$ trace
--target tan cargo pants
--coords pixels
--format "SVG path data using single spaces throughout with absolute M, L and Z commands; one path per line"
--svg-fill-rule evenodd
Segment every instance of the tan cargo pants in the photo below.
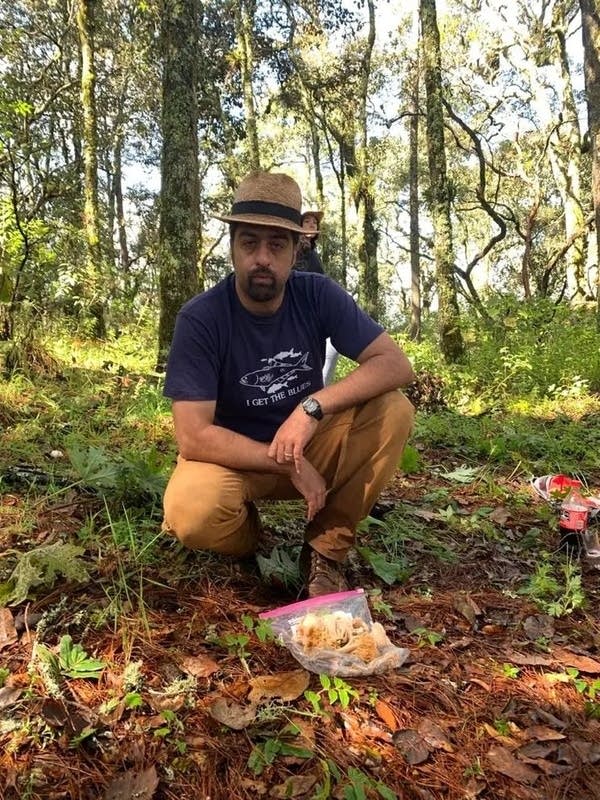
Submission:
M 325 505 L 306 527 L 305 539 L 322 555 L 341 562 L 354 543 L 356 526 L 368 513 L 395 470 L 412 427 L 414 408 L 400 391 L 392 391 L 345 411 L 325 416 L 305 450 L 305 456 L 325 479 L 328 491 Z M 254 553 L 261 531 L 260 519 L 253 501 L 262 499 L 279 500 L 297 499 L 300 495 L 287 477 L 275 474 L 233 470 L 216 464 L 179 459 L 165 491 L 163 530 L 172 533 L 186 546 L 193 549 L 204 549 L 240 557 Z

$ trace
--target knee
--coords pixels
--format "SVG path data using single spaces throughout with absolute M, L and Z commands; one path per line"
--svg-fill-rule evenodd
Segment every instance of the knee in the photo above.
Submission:
M 163 530 L 177 538 L 184 547 L 195 550 L 206 549 L 211 549 L 211 525 L 209 520 L 195 510 L 174 504 L 165 502 L 164 507 L 164 515 Z
M 405 441 L 413 428 L 415 411 L 413 405 L 403 393 L 399 391 L 392 391 L 384 394 L 377 398 L 381 406 L 381 414 L 384 421 L 394 433 Z

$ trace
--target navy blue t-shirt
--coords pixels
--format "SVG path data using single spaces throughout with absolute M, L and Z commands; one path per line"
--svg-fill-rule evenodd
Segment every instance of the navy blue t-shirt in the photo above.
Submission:
M 323 387 L 322 374 L 326 340 L 329 336 L 337 351 L 354 360 L 384 329 L 360 309 L 348 293 L 330 278 L 312 273 L 292 272 L 287 283 L 283 302 L 275 314 L 267 316 L 254 315 L 244 308 L 236 294 L 233 274 L 186 303 L 178 314 L 167 366 L 164 394 L 174 400 L 216 400 L 215 424 L 263 442 L 271 441 L 276 431 L 302 399 Z

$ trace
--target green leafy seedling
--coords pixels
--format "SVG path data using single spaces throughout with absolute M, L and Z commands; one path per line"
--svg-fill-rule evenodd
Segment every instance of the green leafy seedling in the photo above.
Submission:
M 94 659 L 89 657 L 80 644 L 74 644 L 70 635 L 64 635 L 60 640 L 58 660 L 59 668 L 62 674 L 72 678 L 87 679 L 98 679 L 102 671 L 106 666 L 106 662 Z

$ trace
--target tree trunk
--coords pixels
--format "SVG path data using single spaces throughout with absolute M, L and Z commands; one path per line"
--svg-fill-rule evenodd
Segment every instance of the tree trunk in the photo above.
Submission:
M 409 147 L 409 170 L 410 248 L 411 280 L 411 318 L 409 335 L 414 341 L 419 341 L 421 337 L 421 285 L 420 262 L 419 219 L 419 184 L 418 161 L 419 105 L 419 55 L 417 46 L 416 59 L 411 65 L 410 86 Z
M 114 149 L 114 174 L 113 179 L 115 206 L 115 222 L 118 234 L 119 248 L 119 265 L 121 274 L 125 283 L 127 283 L 130 265 L 127 235 L 127 230 L 124 210 L 122 176 L 122 158 L 123 136 L 121 132 L 118 132 Z M 126 290 L 130 288 L 126 285 Z
M 89 302 L 89 309 L 94 321 L 94 335 L 102 339 L 106 334 L 103 302 L 100 296 L 100 290 L 102 271 L 102 258 L 100 242 L 100 230 L 98 192 L 97 125 L 95 101 L 94 30 L 94 19 L 96 0 L 79 0 L 77 8 L 77 22 L 81 55 L 81 96 L 83 119 L 83 133 L 82 137 L 84 172 L 84 212 L 83 223 L 87 246 L 87 265 L 84 292 L 84 296 Z
M 371 59 L 375 41 L 375 15 L 374 0 L 368 0 L 369 24 L 368 34 L 362 59 L 359 102 L 359 138 L 356 156 L 357 173 L 355 177 L 355 189 L 354 194 L 358 208 L 360 221 L 358 249 L 359 269 L 359 299 L 363 307 L 373 319 L 378 320 L 380 315 L 379 300 L 379 281 L 377 256 L 378 238 L 376 223 L 374 188 L 374 180 L 371 169 L 368 145 L 367 103 L 371 68 Z
M 450 211 L 451 207 L 446 165 L 442 93 L 440 41 L 435 0 L 420 0 L 420 14 L 427 115 L 426 132 L 430 181 L 430 201 L 434 238 L 434 256 L 436 267 L 440 345 L 445 361 L 454 363 L 461 359 L 464 353 L 464 346 L 461 329 L 454 270 L 454 254 Z
M 237 0 L 235 13 L 237 38 L 240 55 L 242 88 L 246 127 L 247 153 L 251 170 L 260 170 L 260 155 L 255 104 L 253 86 L 254 58 L 253 43 L 253 29 L 255 6 L 255 0 Z
M 544 67 L 540 68 L 536 62 L 537 50 L 529 54 L 527 61 L 533 93 L 532 105 L 536 108 L 539 119 L 555 119 L 553 127 L 548 137 L 546 153 L 563 206 L 565 239 L 574 242 L 564 256 L 564 274 L 567 286 L 566 293 L 569 300 L 582 301 L 585 297 L 585 268 L 586 254 L 585 213 L 581 200 L 581 139 L 577 106 L 575 100 L 566 45 L 566 32 L 565 3 L 557 2 L 553 9 L 552 26 L 549 30 L 552 34 L 550 52 L 553 65 L 560 74 L 560 78 L 551 87 L 560 105 L 558 116 L 548 97 L 548 80 L 544 75 Z M 532 40 L 537 44 L 537 37 Z
M 596 237 L 596 272 L 597 328 L 600 332 L 600 0 L 580 0 L 580 6 L 582 18 L 582 36 L 584 52 L 584 72 L 588 118 L 589 136 L 591 144 L 592 160 L 592 197 L 594 210 Z
M 199 204 L 198 150 L 197 63 L 199 12 L 198 0 L 164 0 L 162 11 L 161 42 L 163 66 L 161 182 L 159 238 L 160 296 L 160 312 L 157 369 L 165 366 L 179 307 L 199 291 L 198 264 Z

